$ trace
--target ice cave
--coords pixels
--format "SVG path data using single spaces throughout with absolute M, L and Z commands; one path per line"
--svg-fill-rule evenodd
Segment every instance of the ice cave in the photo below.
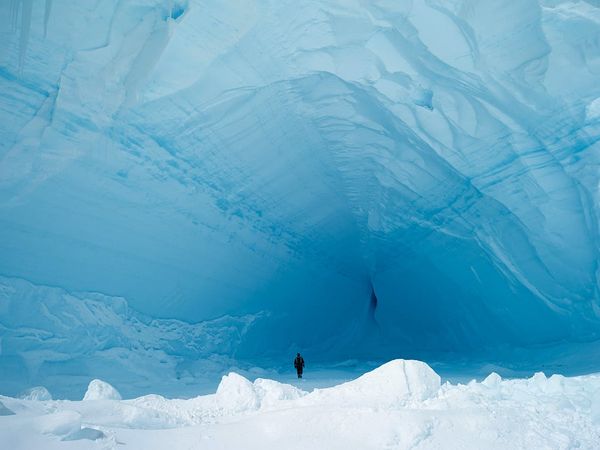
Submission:
M 194 391 L 194 380 L 235 366 L 242 370 L 288 365 L 298 350 L 320 367 L 407 358 L 442 364 L 451 371 L 453 362 L 537 370 L 551 363 L 558 374 L 600 372 L 600 3 L 596 0 L 348 0 L 304 1 L 106 0 L 7 0 L 0 3 L 0 394 L 13 397 L 38 384 L 65 398 L 81 398 L 92 377 L 115 384 L 124 395 Z

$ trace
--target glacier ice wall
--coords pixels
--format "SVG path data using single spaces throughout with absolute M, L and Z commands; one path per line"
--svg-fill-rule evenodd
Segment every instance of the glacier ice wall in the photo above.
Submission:
M 193 324 L 171 319 L 156 319 L 132 310 L 125 299 L 94 293 L 67 292 L 60 288 L 34 285 L 24 280 L 0 277 L 0 369 L 1 389 L 4 394 L 16 395 L 28 387 L 42 384 L 60 397 L 81 398 L 92 376 L 102 377 L 118 384 L 128 396 L 157 391 L 159 385 L 161 391 L 186 395 L 197 394 L 197 390 L 182 391 L 181 385 L 196 382 L 193 389 L 198 389 L 197 380 L 203 375 L 217 376 L 223 367 L 234 366 L 236 353 L 248 331 L 266 318 L 264 313 L 240 316 L 226 316 Z
M 245 335 L 244 354 L 318 347 L 324 352 L 373 354 L 452 350 L 467 352 L 489 347 L 599 338 L 599 262 L 600 8 L 593 1 L 529 0 L 502 2 L 473 0 L 389 2 L 302 1 L 223 2 L 138 0 L 86 2 L 14 0 L 3 3 L 0 56 L 0 272 L 8 280 L 21 279 L 37 285 L 121 297 L 144 316 L 199 322 L 224 316 L 267 315 Z M 3 330 L 14 329 L 14 316 L 4 314 Z

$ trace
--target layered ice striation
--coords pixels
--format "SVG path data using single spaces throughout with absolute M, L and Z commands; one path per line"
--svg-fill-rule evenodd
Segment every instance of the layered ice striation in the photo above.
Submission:
M 444 351 L 473 352 L 481 349 L 599 338 L 599 292 L 600 8 L 595 1 L 525 0 L 516 2 L 419 0 L 403 2 L 288 1 L 224 2 L 139 0 L 91 2 L 16 0 L 3 2 L 0 59 L 0 275 L 30 281 L 33 292 L 51 285 L 68 292 L 100 292 L 107 298 L 124 297 L 132 309 L 148 317 L 199 323 L 224 316 L 247 317 L 265 314 L 244 336 L 240 354 L 248 357 L 309 347 L 327 355 L 390 356 Z M 2 330 L 16 329 L 22 315 L 42 314 L 34 309 L 2 316 Z M 65 302 L 55 306 L 67 315 L 72 304 Z M 31 341 L 14 335 L 15 346 Z

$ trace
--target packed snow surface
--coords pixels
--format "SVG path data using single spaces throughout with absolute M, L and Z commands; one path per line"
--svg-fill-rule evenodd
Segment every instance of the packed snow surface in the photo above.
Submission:
M 97 300 L 118 308 L 117 297 L 145 317 L 201 323 L 232 317 L 206 325 L 215 332 L 206 344 L 224 348 L 236 342 L 236 357 L 280 356 L 306 348 L 340 358 L 391 358 L 411 352 L 423 360 L 426 352 L 484 353 L 499 347 L 589 341 L 600 338 L 599 242 L 600 168 L 600 8 L 597 1 L 543 0 L 418 0 L 410 1 L 284 0 L 230 1 L 174 0 L 33 1 L 0 1 L 0 274 L 35 285 L 18 293 L 40 302 L 38 286 L 50 286 L 64 293 L 95 293 Z M 48 325 L 64 334 L 63 318 L 86 315 L 70 300 L 62 311 L 35 309 L 8 314 L 0 302 L 1 330 L 9 330 L 11 348 L 28 347 L 29 355 L 0 354 L 0 372 L 34 375 L 47 356 L 53 363 L 66 354 L 73 373 L 85 366 L 91 338 L 58 340 L 58 353 L 49 352 L 46 329 L 27 330 L 26 323 L 57 313 L 60 322 Z M 140 332 L 140 346 L 193 361 L 198 349 L 188 340 L 180 347 L 163 334 L 188 336 L 202 328 L 161 321 L 158 334 Z M 123 345 L 102 334 L 103 351 L 122 355 Z
M 186 399 L 167 399 L 158 395 L 149 395 L 129 400 L 108 399 L 91 402 L 55 400 L 38 401 L 1 397 L 2 402 L 16 414 L 0 416 L 0 442 L 12 450 L 51 449 L 258 449 L 459 449 L 597 449 L 600 443 L 600 375 L 572 377 L 536 375 L 528 379 L 505 380 L 493 372 L 482 382 L 473 381 L 466 384 L 440 384 L 440 377 L 423 362 L 408 360 L 394 360 L 352 381 L 326 389 L 316 389 L 310 392 L 271 380 L 257 379 L 253 382 L 235 373 L 224 376 L 215 394 Z

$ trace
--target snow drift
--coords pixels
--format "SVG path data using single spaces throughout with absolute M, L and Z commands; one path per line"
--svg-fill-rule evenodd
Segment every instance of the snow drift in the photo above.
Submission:
M 356 405 L 389 408 L 399 407 L 410 401 L 422 402 L 438 394 L 441 383 L 440 376 L 436 373 L 425 363 L 417 361 L 393 360 L 353 381 L 334 387 L 313 392 L 309 398 L 311 402 L 326 403 L 339 406 L 348 403 Z
M 151 395 L 130 400 L 76 401 L 31 401 L 6 397 L 0 397 L 17 414 L 0 417 L 0 439 L 14 450 L 36 448 L 62 449 L 117 448 L 124 446 L 142 449 L 185 448 L 199 444 L 203 449 L 242 448 L 253 449 L 290 448 L 365 449 L 446 448 L 450 449 L 561 448 L 595 449 L 600 439 L 600 412 L 597 407 L 600 396 L 600 376 L 594 375 L 577 377 L 547 376 L 540 373 L 529 379 L 504 380 L 494 373 L 481 383 L 473 381 L 466 384 L 440 384 L 438 375 L 423 362 L 397 360 L 390 362 L 355 380 L 324 390 L 308 392 L 272 380 L 258 379 L 252 382 L 236 373 L 225 375 L 215 394 L 184 400 Z

